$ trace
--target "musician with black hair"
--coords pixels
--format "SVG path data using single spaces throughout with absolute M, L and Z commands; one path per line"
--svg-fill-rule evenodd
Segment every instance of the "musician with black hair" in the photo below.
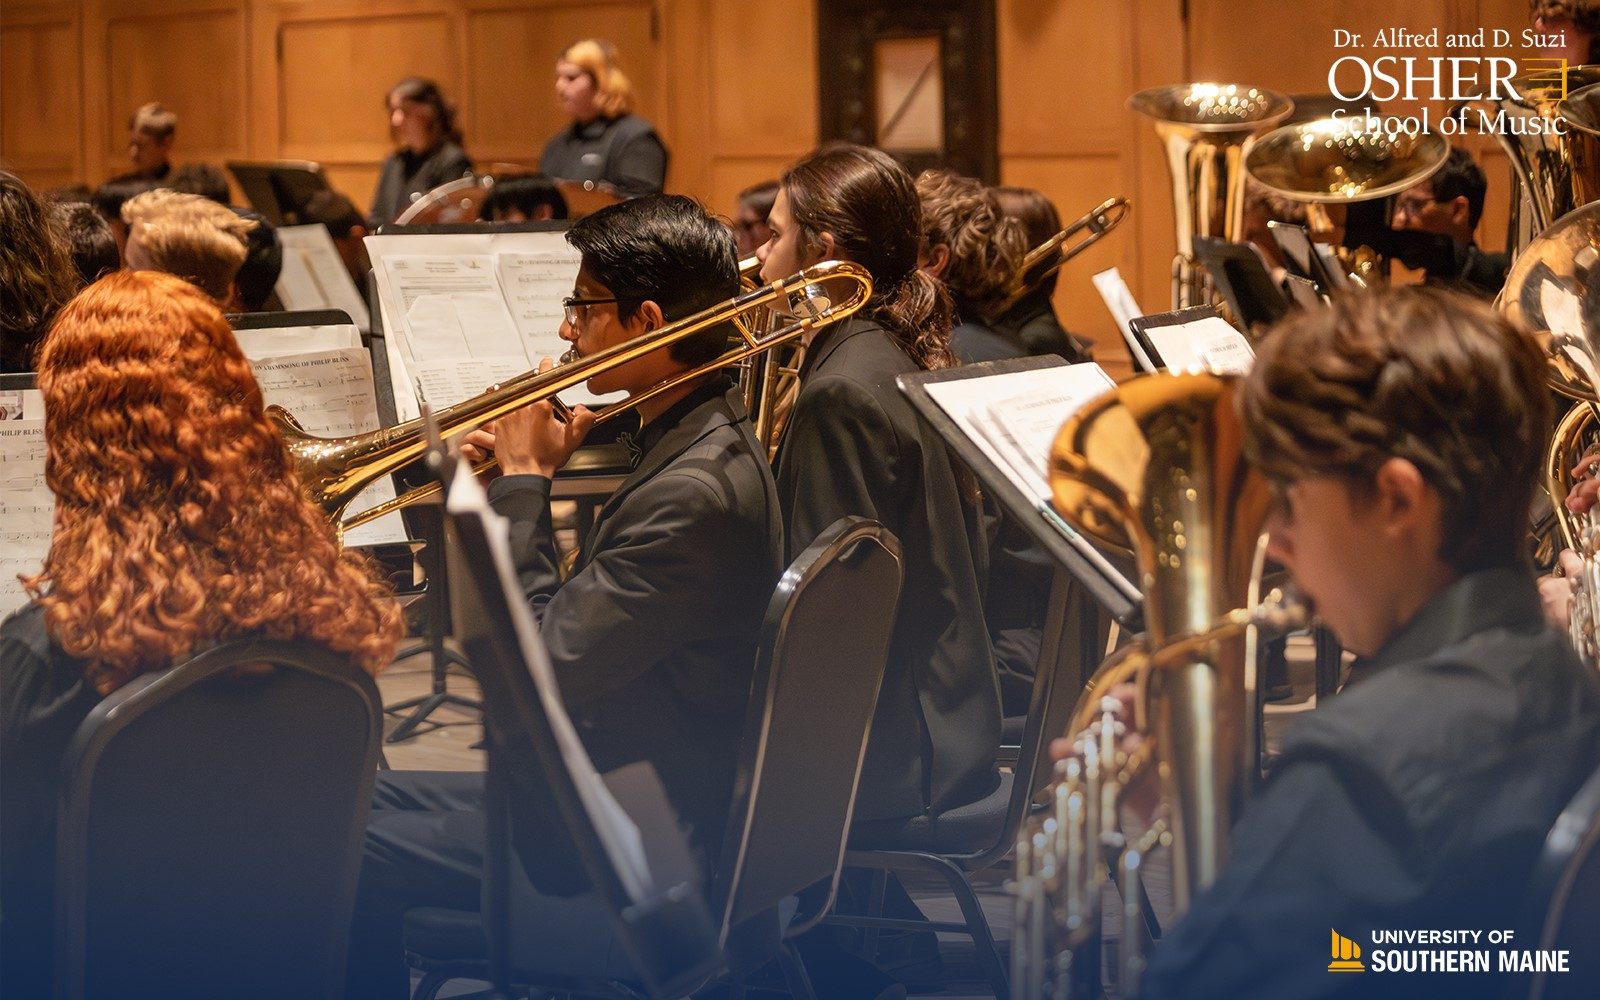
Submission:
M 1267 781 L 1233 828 L 1228 862 L 1159 943 L 1141 986 L 1145 997 L 1419 996 L 1503 996 L 1508 985 L 1495 975 L 1329 975 L 1329 928 L 1368 950 L 1375 930 L 1402 928 L 1514 928 L 1534 862 L 1557 815 L 1600 762 L 1600 679 L 1580 665 L 1564 636 L 1545 625 L 1524 547 L 1528 514 L 1551 427 L 1543 355 L 1534 339 L 1483 304 L 1441 289 L 1409 288 L 1336 297 L 1330 309 L 1300 313 L 1263 340 L 1241 394 L 1246 454 L 1271 481 L 1278 501 L 1269 523 L 1272 556 L 1286 567 L 1322 622 L 1357 656 L 1343 689 L 1290 727 Z
M 569 713 L 597 769 L 604 772 L 638 761 L 652 763 L 700 858 L 714 859 L 726 821 L 758 630 L 783 564 L 782 528 L 772 476 L 735 387 L 715 372 L 676 387 L 638 406 L 641 428 L 633 437 L 633 471 L 607 500 L 563 581 L 550 514 L 551 481 L 594 424 L 594 413 L 579 405 L 563 423 L 548 401 L 533 403 L 468 436 L 475 449 L 493 448 L 505 474 L 488 489 L 492 507 L 510 520 L 512 553 L 522 587 L 534 611 Z M 581 359 L 636 338 L 738 294 L 737 260 L 730 231 L 683 196 L 649 196 L 605 208 L 576 223 L 566 236 L 582 258 L 561 331 Z M 350 978 L 351 997 L 404 996 L 399 921 L 408 907 L 425 904 L 477 910 L 484 834 L 482 774 L 387 771 L 379 775 L 360 890 Z M 638 393 L 721 355 L 729 332 L 718 326 L 590 378 L 592 391 Z M 535 883 L 561 859 L 521 849 L 517 850 Z
M 438 186 L 470 174 L 473 164 L 462 147 L 463 140 L 454 104 L 447 100 L 438 84 L 427 78 L 409 77 L 396 84 L 385 97 L 391 136 L 398 148 L 384 160 L 367 219 L 367 229 L 375 230 L 394 221 L 418 198 Z
M 1465 149 L 1452 147 L 1444 164 L 1434 174 L 1396 196 L 1391 223 L 1387 225 L 1382 220 L 1383 199 L 1353 203 L 1347 210 L 1344 245 L 1348 247 L 1368 246 L 1379 253 L 1399 259 L 1408 267 L 1423 270 L 1428 281 L 1491 297 L 1503 287 L 1510 264 L 1510 254 L 1482 250 L 1477 244 L 1475 233 L 1483 211 L 1487 182 L 1482 169 Z

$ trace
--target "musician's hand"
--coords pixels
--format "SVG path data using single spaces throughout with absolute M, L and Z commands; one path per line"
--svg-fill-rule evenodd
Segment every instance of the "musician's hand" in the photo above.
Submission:
M 1573 591 L 1573 579 L 1582 571 L 1583 563 L 1581 557 L 1571 549 L 1563 549 L 1558 556 L 1558 575 L 1550 575 L 1539 578 L 1538 587 L 1545 620 L 1551 625 L 1564 631 L 1569 627 L 1571 602 Z
M 1155 760 L 1152 756 L 1138 771 L 1123 792 L 1120 801 L 1121 807 L 1135 815 L 1141 828 L 1147 826 L 1153 821 L 1160 804 L 1160 789 Z M 1114 686 L 1107 695 L 1118 703 L 1114 713 L 1124 726 L 1125 731 L 1119 742 L 1120 752 L 1132 756 L 1145 742 L 1145 736 L 1134 728 L 1135 711 L 1134 706 L 1139 693 L 1135 684 L 1123 683 Z M 1078 753 L 1071 738 L 1057 738 L 1050 743 L 1051 758 L 1057 761 L 1065 760 Z
M 473 464 L 483 462 L 495 449 L 496 437 L 492 429 L 485 427 L 470 432 L 462 439 L 460 447 L 460 454 Z
M 1600 492 L 1600 475 L 1595 474 L 1600 470 L 1600 444 L 1595 444 L 1588 449 L 1569 472 L 1574 478 L 1574 484 L 1565 502 L 1569 510 L 1576 514 L 1585 513 L 1593 507 Z

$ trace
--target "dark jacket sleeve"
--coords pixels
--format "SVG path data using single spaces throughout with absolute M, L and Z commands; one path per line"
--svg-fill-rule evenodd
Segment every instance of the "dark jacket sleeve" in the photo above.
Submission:
M 640 134 L 624 140 L 612 151 L 611 160 L 607 167 L 607 180 L 614 185 L 619 194 L 630 197 L 661 193 L 664 187 L 668 155 L 663 143 L 652 128 Z
M 634 490 L 615 517 L 621 527 L 610 536 L 607 546 L 562 583 L 558 579 L 549 513 L 549 480 L 538 477 L 514 477 L 535 482 L 491 489 L 491 501 L 496 511 L 512 519 L 512 553 L 525 591 L 541 623 L 541 632 L 567 704 L 576 708 L 621 689 L 676 649 L 727 632 L 725 623 L 710 620 L 704 610 L 723 596 L 728 566 L 748 561 L 749 547 L 756 542 L 710 483 L 692 473 L 661 473 Z
M 895 470 L 899 467 L 901 443 L 888 416 L 865 388 L 845 378 L 825 374 L 806 387 L 787 427 L 778 478 L 779 497 L 785 514 L 787 559 L 792 560 L 838 518 L 849 515 L 866 517 L 894 527 L 901 519 L 882 507 L 894 496 Z
M 1384 816 L 1398 806 L 1358 771 L 1326 761 L 1301 760 L 1277 774 L 1235 827 L 1228 860 L 1216 882 L 1199 896 L 1159 943 L 1139 989 L 1142 1000 L 1207 996 L 1274 999 L 1333 996 L 1350 987 L 1344 977 L 1327 973 L 1331 929 L 1353 939 L 1366 940 L 1371 918 L 1408 898 L 1413 881 L 1401 836 Z

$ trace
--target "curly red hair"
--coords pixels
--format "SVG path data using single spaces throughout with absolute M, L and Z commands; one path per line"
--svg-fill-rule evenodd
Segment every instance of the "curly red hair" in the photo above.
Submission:
M 123 271 L 96 282 L 61 310 L 40 352 L 38 379 L 46 404 L 47 481 L 57 500 L 53 538 L 42 572 L 24 583 L 44 607 L 47 631 L 64 651 L 85 661 L 85 676 L 102 694 L 216 641 L 251 635 L 313 640 L 375 673 L 391 659 L 402 623 L 399 608 L 365 556 L 342 549 L 329 519 L 305 498 L 280 431 L 265 418 L 261 392 L 229 326 L 216 306 L 191 284 L 164 273 Z

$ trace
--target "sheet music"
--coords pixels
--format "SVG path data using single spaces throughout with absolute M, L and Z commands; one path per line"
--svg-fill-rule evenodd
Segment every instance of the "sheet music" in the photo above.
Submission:
M 385 339 L 397 412 L 402 421 L 419 415 L 414 392 L 419 379 L 437 384 L 442 376 L 434 362 L 523 356 L 522 370 L 533 370 L 543 357 L 559 357 L 569 346 L 559 338 L 563 298 L 572 293 L 581 256 L 565 241 L 564 231 L 508 232 L 487 231 L 467 234 L 402 234 L 368 237 L 367 246 L 373 259 L 383 328 L 391 334 Z M 595 395 L 582 384 L 564 392 L 565 402 L 594 405 L 620 399 L 622 394 Z
M 327 229 L 320 224 L 277 228 L 283 249 L 283 268 L 276 286 L 277 295 L 287 310 L 341 309 L 349 315 L 360 330 L 370 331 L 370 318 L 364 297 L 351 277 Z
M 39 572 L 50 545 L 54 498 L 45 483 L 45 453 L 44 423 L 42 419 L 7 420 L 0 424 L 0 619 L 26 605 L 28 597 L 18 578 L 19 574 L 33 575 Z M 37 390 L 23 390 L 36 396 Z
M 511 357 L 450 359 L 418 363 L 417 381 L 423 398 L 435 411 L 483 393 L 492 385 L 502 383 L 526 371 L 526 359 L 519 355 Z
M 42 394 L 37 389 L 0 389 L 0 421 L 43 420 L 45 415 Z
M 1255 358 L 1248 340 L 1235 328 L 1218 316 L 1210 316 L 1190 323 L 1146 328 L 1146 333 L 1170 374 L 1209 373 L 1219 375 L 1247 375 Z
M 926 391 L 1026 496 L 1038 503 L 1049 504 L 1048 459 L 1053 440 L 1066 420 L 1088 402 L 1115 388 L 1115 383 L 1093 362 L 926 383 Z
M 361 348 L 344 348 L 328 351 L 300 353 L 251 361 L 265 401 L 291 411 L 307 433 L 323 437 L 337 437 L 377 430 L 379 425 L 370 356 Z M 346 533 L 343 540 L 348 547 L 406 540 L 407 534 L 401 516 L 397 511 Z M 392 478 L 385 475 L 362 491 L 352 502 L 346 514 L 353 514 L 395 497 Z
M 1139 370 L 1146 372 L 1156 371 L 1155 366 L 1132 333 L 1131 322 L 1143 314 L 1117 267 L 1095 273 L 1092 280 L 1108 309 L 1112 314 Z
M 1097 363 L 1082 363 L 959 379 L 926 382 L 924 388 L 939 406 L 1053 526 L 1082 558 L 1133 602 L 1143 600 L 1138 588 L 1077 532 L 1055 511 L 1048 479 L 1049 451 L 1063 423 L 1086 404 L 1116 387 Z
M 233 333 L 247 359 L 260 359 L 285 356 L 298 353 L 327 351 L 345 348 L 361 349 L 362 345 L 360 333 L 354 325 L 331 325 L 251 329 L 236 329 Z
M 477 517 L 485 531 L 504 603 L 562 756 L 582 803 L 625 890 L 633 903 L 642 903 L 655 892 L 639 829 L 600 778 L 567 713 L 559 691 L 558 683 L 531 611 L 514 570 L 509 537 L 509 522 L 489 508 L 485 491 L 466 462 L 458 462 L 446 505 L 450 514 Z

